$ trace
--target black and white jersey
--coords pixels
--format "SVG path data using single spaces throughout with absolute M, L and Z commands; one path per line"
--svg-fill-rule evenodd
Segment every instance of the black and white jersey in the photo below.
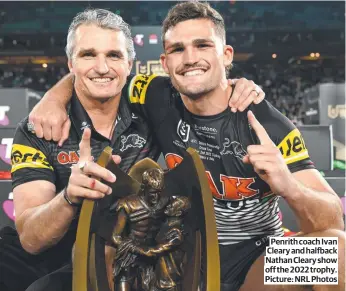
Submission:
M 212 116 L 196 116 L 186 110 L 179 95 L 172 86 L 169 79 L 165 77 L 138 75 L 132 79 L 129 89 L 129 98 L 134 110 L 148 118 L 160 147 L 163 152 L 168 167 L 172 168 L 181 162 L 183 153 L 189 146 L 197 150 L 205 166 L 207 176 L 213 197 L 218 231 L 219 243 L 224 245 L 237 243 L 260 236 L 282 236 L 283 232 L 278 214 L 279 210 L 278 203 L 279 197 L 272 192 L 270 188 L 254 171 L 253 166 L 243 163 L 242 159 L 246 153 L 247 146 L 259 143 L 256 135 L 248 123 L 246 111 L 234 113 L 227 108 L 219 114 Z M 263 101 L 259 104 L 250 106 L 256 117 L 266 130 L 281 152 L 291 172 L 314 168 L 313 164 L 310 159 L 301 134 L 293 124 L 267 101 Z

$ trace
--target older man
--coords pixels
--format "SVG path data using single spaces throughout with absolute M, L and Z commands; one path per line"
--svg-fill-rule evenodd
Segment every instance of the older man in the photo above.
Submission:
M 79 209 L 83 198 L 99 199 L 111 193 L 111 189 L 97 179 L 102 178 L 109 182 L 114 182 L 116 178 L 112 173 L 94 163 L 93 158 L 97 159 L 106 146 L 112 146 L 114 155 L 118 154 L 123 157 L 121 167 L 125 172 L 135 163 L 145 157 L 157 159 L 159 152 L 158 147 L 153 142 L 151 131 L 146 122 L 141 118 L 132 121 L 128 100 L 121 96 L 131 70 L 135 53 L 129 26 L 117 15 L 103 9 L 94 9 L 80 13 L 75 17 L 70 26 L 67 39 L 68 66 L 75 76 L 73 96 L 68 106 L 72 124 L 66 143 L 61 148 L 55 143 L 39 139 L 27 129 L 28 118 L 20 123 L 15 134 L 12 152 L 12 170 L 14 201 L 18 236 L 12 232 L 4 232 L 0 241 L 1 272 L 0 281 L 1 290 L 24 290 L 35 280 L 70 262 L 71 251 L 75 238 Z M 120 151 L 122 139 L 131 136 L 138 139 L 136 146 L 131 146 L 124 152 Z M 119 162 L 119 156 L 114 156 L 115 161 Z M 71 282 L 60 282 L 70 286 Z

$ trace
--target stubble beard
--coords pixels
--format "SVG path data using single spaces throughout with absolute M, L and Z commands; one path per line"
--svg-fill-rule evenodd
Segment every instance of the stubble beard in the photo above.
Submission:
M 172 80 L 173 86 L 177 89 L 179 93 L 189 98 L 190 100 L 194 101 L 198 100 L 204 96 L 212 91 L 214 89 L 209 84 L 205 85 L 202 85 L 189 89 L 188 86 L 181 86 L 176 82 Z

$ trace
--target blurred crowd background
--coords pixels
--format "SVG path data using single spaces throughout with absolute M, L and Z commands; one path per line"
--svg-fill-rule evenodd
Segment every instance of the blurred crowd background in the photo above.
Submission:
M 236 55 L 233 69 L 230 74 L 232 78 L 245 77 L 253 80 L 265 90 L 267 98 L 282 112 L 297 124 L 306 124 L 303 102 L 306 92 L 318 84 L 326 82 L 345 83 L 345 3 L 329 1 L 321 2 L 302 1 L 296 2 L 265 2 L 211 1 L 211 5 L 223 15 L 227 29 L 227 43 L 234 47 Z M 120 15 L 132 26 L 160 26 L 170 7 L 177 2 L 163 1 L 117 2 L 119 1 L 104 2 L 82 1 L 78 2 L 64 1 L 34 2 L 0 2 L 0 21 L 1 25 L 0 42 L 0 87 L 22 87 L 44 92 L 68 72 L 64 50 L 67 30 L 73 16 L 88 7 L 106 8 Z

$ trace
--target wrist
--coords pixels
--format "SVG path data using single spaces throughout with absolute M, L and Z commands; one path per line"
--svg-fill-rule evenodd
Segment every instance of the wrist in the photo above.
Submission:
M 291 173 L 290 173 L 285 181 L 286 185 L 287 185 L 279 195 L 285 199 L 295 200 L 296 198 L 300 196 L 299 193 L 301 192 L 299 182 L 295 179 Z
M 67 192 L 67 188 L 64 188 L 64 190 L 62 192 L 64 198 L 66 202 L 70 205 L 74 207 L 80 207 L 82 205 L 82 201 L 81 200 L 77 201 L 74 200 L 69 197 Z

